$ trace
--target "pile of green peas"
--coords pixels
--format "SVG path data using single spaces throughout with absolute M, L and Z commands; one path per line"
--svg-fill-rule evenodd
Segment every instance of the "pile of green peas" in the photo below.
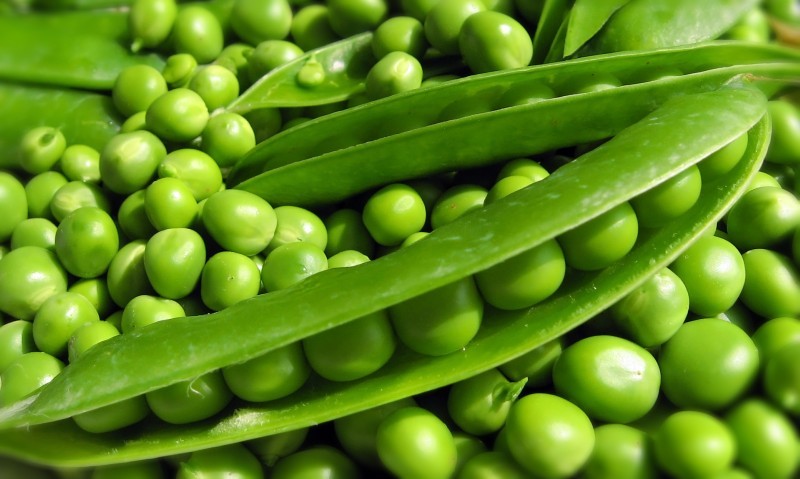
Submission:
M 420 58 L 429 48 L 460 55 L 473 73 L 520 67 L 531 62 L 531 37 L 525 27 L 536 19 L 538 2 L 487 2 L 475 0 L 400 1 L 400 15 L 390 16 L 390 4 L 374 1 L 294 5 L 284 0 L 236 0 L 229 23 L 240 43 L 227 44 L 219 20 L 206 9 L 163 0 L 139 0 L 131 5 L 132 50 L 172 48 L 163 72 L 141 64 L 122 71 L 110 95 L 126 123 L 101 152 L 84 145 L 69 145 L 57 128 L 39 127 L 21 138 L 22 173 L 0 172 L 0 312 L 0 406 L 29 396 L 96 343 L 161 320 L 222 310 L 256 295 L 286 289 L 327 268 L 354 266 L 424 239 L 426 233 L 538 181 L 544 181 L 563 159 L 551 155 L 513 160 L 499 167 L 389 185 L 329 210 L 316 211 L 289 205 L 274 207 L 253 194 L 225 188 L 226 171 L 266 136 L 333 109 L 267 110 L 244 116 L 220 110 L 264 74 L 310 49 L 362 31 L 375 30 L 373 49 L 377 62 L 368 75 L 364 95 L 339 108 L 424 86 Z M 94 469 L 90 477 L 204 477 L 215 474 L 249 477 L 319 477 L 483 478 L 566 477 L 789 478 L 797 475 L 800 453 L 797 425 L 800 391 L 800 208 L 793 183 L 794 165 L 800 161 L 800 113 L 792 102 L 777 99 L 768 106 L 774 129 L 767 166 L 716 229 L 701 237 L 675 262 L 586 326 L 505 365 L 443 389 L 337 420 L 332 423 L 179 457 Z M 630 252 L 640 235 L 674 220 L 692 207 L 704 183 L 730 171 L 744 152 L 748 139 L 744 136 L 664 184 L 551 241 L 488 270 L 258 358 L 72 418 L 85 431 L 101 433 L 129 427 L 152 415 L 167 423 L 185 424 L 215 416 L 234 400 L 266 402 L 297 392 L 313 373 L 331 381 L 352 381 L 378 371 L 400 347 L 436 357 L 463 349 L 478 332 L 485 307 L 522 310 L 553 295 L 570 274 L 607 268 Z M 754 34 L 740 25 L 727 35 L 742 38 Z

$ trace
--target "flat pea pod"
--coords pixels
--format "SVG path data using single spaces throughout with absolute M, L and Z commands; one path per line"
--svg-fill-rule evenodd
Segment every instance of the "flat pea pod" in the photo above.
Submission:
M 337 268 L 308 278 L 302 286 L 244 301 L 220 313 L 163 321 L 96 345 L 35 396 L 0 411 L 3 428 L 52 421 L 109 404 L 231 364 L 240 362 L 464 277 L 524 251 L 643 192 L 732 141 L 765 115 L 766 98 L 751 88 L 728 88 L 718 91 L 677 99 L 574 162 L 566 165 L 535 188 L 527 188 L 434 231 L 424 240 L 378 259 L 350 268 Z M 768 124 L 765 120 L 754 129 L 746 156 L 732 172 L 709 186 L 693 211 L 645 239 L 623 261 L 602 272 L 585 276 L 552 298 L 528 310 L 503 313 L 494 311 L 468 349 L 438 358 L 423 358 L 406 350 L 373 375 L 347 384 L 315 383 L 293 395 L 261 407 L 241 409 L 221 423 L 193 424 L 179 431 L 162 429 L 142 433 L 165 437 L 164 441 L 106 437 L 101 444 L 79 449 L 67 444 L 56 453 L 40 451 L 43 443 L 24 438 L 40 429 L 16 429 L 0 433 L 0 449 L 41 461 L 60 462 L 55 453 L 73 464 L 101 461 L 107 463 L 188 451 L 200 444 L 209 447 L 215 441 L 234 442 L 321 422 L 458 381 L 504 362 L 562 334 L 607 307 L 673 259 L 710 224 L 717 221 L 759 167 L 765 152 Z M 676 134 L 686 139 L 686 147 L 677 155 L 670 147 Z M 319 297 L 339 297 L 336 309 Z M 170 431 L 185 438 L 181 441 L 168 441 Z M 165 333 L 171 338 L 169 349 L 162 346 Z M 69 429 L 46 427 L 52 434 Z M 493 241 L 484 241 L 487 230 L 493 233 Z M 605 185 L 601 188 L 580 188 L 587 184 Z M 345 280 L 351 286 L 345 291 L 340 287 Z M 113 353 L 115 361 L 102 360 Z M 291 324 L 279 320 L 291 316 Z M 556 208 L 562 215 L 548 214 Z
M 522 115 L 532 117 L 522 122 L 541 122 L 552 114 L 549 108 L 558 108 L 564 115 L 587 123 L 583 128 L 557 123 L 545 122 L 532 128 L 552 132 L 547 135 L 521 135 L 504 143 L 505 148 L 522 151 L 501 151 L 508 157 L 593 141 L 610 136 L 643 116 L 670 96 L 716 88 L 738 74 L 760 71 L 765 75 L 797 76 L 798 65 L 785 67 L 795 72 L 781 74 L 782 67 L 776 65 L 759 67 L 748 63 L 795 61 L 800 59 L 798 51 L 781 48 L 718 43 L 709 45 L 674 48 L 656 52 L 630 52 L 482 75 L 395 96 L 306 122 L 299 126 L 278 134 L 258 145 L 239 161 L 229 176 L 229 184 L 235 185 L 277 167 L 359 144 L 363 153 L 377 147 L 382 152 L 391 151 L 383 137 L 402 132 L 417 135 L 423 131 L 431 132 L 429 139 L 416 136 L 397 137 L 403 145 L 410 137 L 426 143 L 421 151 L 429 152 L 434 160 L 420 157 L 415 169 L 405 154 L 402 169 L 408 174 L 415 176 L 434 172 L 425 164 L 448 169 L 457 165 L 443 164 L 442 156 L 453 159 L 456 155 L 442 155 L 443 144 L 439 140 L 442 129 L 463 128 L 468 141 L 482 143 L 471 150 L 473 159 L 486 150 L 484 125 L 488 118 L 496 119 L 497 134 L 510 135 L 519 128 L 511 128 Z M 497 110 L 443 125 L 431 125 L 449 106 L 464 103 L 464 98 L 485 105 L 484 111 L 511 105 L 528 91 L 544 85 L 555 91 L 569 91 L 576 78 L 592 76 L 597 69 L 609 72 L 630 88 L 619 88 L 602 96 L 610 103 L 601 105 L 600 99 L 575 96 L 569 99 L 559 98 L 506 111 Z M 353 185 L 354 181 L 372 178 L 386 182 L 392 173 L 394 161 L 376 162 L 382 167 L 342 169 L 347 172 L 347 181 L 331 182 L 325 189 L 328 196 L 330 185 Z M 673 64 L 681 64 L 685 73 L 696 73 L 658 83 L 633 85 L 644 77 Z M 269 191 L 279 183 L 262 177 L 239 187 L 250 190 Z M 459 166 L 477 166 L 459 154 Z M 576 102 L 570 112 L 561 102 Z M 599 115 L 600 124 L 593 121 L 592 112 Z M 363 171 L 364 175 L 352 175 L 352 171 Z M 294 196 L 287 203 L 298 204 Z M 588 107 L 582 102 L 597 101 Z M 315 176 L 302 173 L 304 179 Z M 562 130 L 557 134 L 552 131 L 557 128 Z M 406 132 L 417 129 L 421 132 Z
M 569 14 L 563 53 L 565 57 L 573 54 L 599 31 L 608 19 L 620 8 L 626 4 L 631 0 L 576 0 Z
M 731 28 L 744 14 L 758 5 L 758 0 L 706 0 L 702 2 L 691 0 L 632 0 L 614 14 L 598 34 L 585 46 L 588 51 L 594 53 L 604 53 L 631 50 L 654 49 L 701 42 L 715 39 Z
M 0 101 L 6 114 L 0 116 L 0 168 L 18 168 L 21 153 L 19 140 L 27 130 L 40 126 L 47 126 L 58 128 L 64 135 L 68 144 L 84 144 L 96 149 L 101 148 L 118 130 L 121 120 L 113 105 L 110 97 L 100 94 L 40 86 L 12 84 L 0 80 Z M 39 108 L 40 105 L 47 105 L 47 108 Z
M 127 66 L 142 63 L 161 69 L 163 62 L 157 55 L 134 55 L 128 50 L 123 42 L 127 34 L 127 16 L 125 12 L 109 10 L 93 10 L 80 12 L 40 13 L 18 16 L 0 16 L 0 42 L 3 46 L 0 56 L 0 79 L 87 89 L 104 90 L 110 89 L 119 72 Z
M 560 28 L 568 14 L 569 2 L 566 0 L 544 0 L 541 13 L 539 18 L 533 40 L 533 53 L 532 64 L 538 64 L 543 63 L 557 35 Z

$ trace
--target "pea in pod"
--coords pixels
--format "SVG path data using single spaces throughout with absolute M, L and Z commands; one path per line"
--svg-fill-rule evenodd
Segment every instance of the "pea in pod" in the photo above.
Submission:
M 50 422 L 110 404 L 241 361 L 397 303 L 499 263 L 560 234 L 653 187 L 736 138 L 763 117 L 766 106 L 765 96 L 753 88 L 728 88 L 673 100 L 603 145 L 557 171 L 547 179 L 435 231 L 423 241 L 376 260 L 355 267 L 330 270 L 311 277 L 296 287 L 256 297 L 214 314 L 160 322 L 98 345 L 72 364 L 40 392 L 0 411 L 0 424 L 5 428 Z M 447 384 L 503 362 L 575 326 L 608 305 L 673 258 L 688 241 L 717 218 L 748 176 L 740 170 L 738 175 L 717 189 L 710 187 L 709 208 L 700 210 L 701 217 L 677 221 L 655 236 L 656 245 L 646 241 L 630 260 L 568 288 L 549 301 L 514 319 L 503 320 L 479 335 L 489 342 L 440 359 L 399 356 L 386 371 L 353 383 L 326 386 L 332 394 L 319 394 L 315 387 L 257 410 L 266 415 L 250 433 L 254 437 L 328 419 Z M 285 413 L 297 405 L 299 401 L 332 401 L 325 406 L 297 409 L 295 420 L 272 416 L 273 406 Z M 745 163 L 752 169 L 763 153 L 765 142 L 755 140 L 754 159 Z M 221 442 L 239 440 L 245 429 L 229 428 Z M 514 324 L 532 338 L 515 347 L 520 335 Z M 399 384 L 388 379 L 403 374 L 411 380 Z M 601 278 L 612 277 L 602 286 Z M 164 337 L 171 338 L 165 349 Z M 684 140 L 676 146 L 675 137 Z M 336 399 L 338 393 L 349 399 Z M 292 316 L 293 322 L 280 320 Z

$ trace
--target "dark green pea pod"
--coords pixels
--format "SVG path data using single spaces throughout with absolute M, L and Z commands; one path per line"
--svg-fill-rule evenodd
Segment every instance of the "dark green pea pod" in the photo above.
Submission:
M 115 463 L 182 453 L 314 425 L 456 382 L 501 364 L 567 332 L 609 306 L 673 260 L 683 249 L 719 219 L 742 193 L 764 158 L 770 134 L 764 96 L 755 90 L 726 89 L 674 100 L 600 147 L 554 173 L 547 179 L 433 232 L 425 240 L 364 265 L 328 271 L 308 279 L 302 286 L 251 300 L 225 312 L 212 315 L 166 321 L 100 345 L 71 365 L 38 395 L 1 412 L 4 426 L 45 422 L 130 396 L 181 378 L 190 377 L 340 323 L 447 282 L 513 256 L 643 192 L 713 152 L 754 125 L 746 154 L 733 171 L 705 186 L 696 207 L 667 226 L 643 237 L 631 254 L 604 271 L 576 276 L 551 298 L 528 310 L 504 311 L 489 309 L 479 335 L 462 351 L 431 359 L 401 349 L 381 371 L 355 382 L 336 383 L 315 379 L 293 396 L 261 405 L 237 404 L 223 417 L 178 427 L 148 420 L 123 432 L 96 435 L 84 433 L 68 421 L 0 431 L 0 453 L 38 463 L 70 467 Z M 285 315 L 293 317 L 291 326 L 276 320 Z M 343 280 L 351 286 L 343 291 Z M 171 338 L 166 349 L 164 336 Z
M 718 43 L 711 45 L 674 48 L 655 52 L 629 52 L 476 76 L 451 82 L 444 86 L 409 92 L 316 119 L 276 135 L 258 145 L 236 165 L 228 177 L 229 184 L 261 195 L 275 203 L 311 204 L 338 200 L 381 183 L 401 180 L 457 168 L 478 166 L 491 162 L 607 138 L 644 116 L 669 97 L 717 88 L 735 76 L 760 71 L 783 78 L 798 76 L 800 52 L 789 49 Z M 600 71 L 616 76 L 625 86 L 614 90 L 587 95 L 574 95 L 505 108 L 507 103 L 544 84 L 557 92 L 571 92 L 582 79 L 591 80 Z M 333 180 L 327 172 L 320 176 L 318 171 L 339 160 L 355 167 L 344 178 Z M 639 82 L 678 64 L 687 72 L 700 72 L 649 83 Z M 435 124 L 450 107 L 469 103 L 473 115 Z M 572 119 L 569 123 L 550 121 L 556 111 Z M 755 66 L 746 63 L 782 60 L 796 62 Z M 297 180 L 320 184 L 303 189 L 292 187 Z M 453 143 L 464 146 L 458 155 L 450 154 Z M 395 151 L 416 151 L 414 156 L 397 155 Z M 489 145 L 484 140 L 488 135 L 497 140 Z M 714 69 L 741 62 L 740 66 Z M 519 123 L 529 125 L 525 130 L 518 128 Z M 444 135 L 449 139 L 447 143 L 439 141 Z M 373 161 L 371 155 L 377 155 L 382 159 Z M 489 127 L 494 136 L 486 134 Z
M 99 90 L 110 90 L 119 72 L 127 66 L 142 63 L 161 69 L 164 60 L 155 55 L 132 55 L 128 48 L 127 12 L 115 10 L 92 10 L 84 11 L 53 13 L 39 13 L 15 16 L 0 16 L 0 80 Z
M 548 54 L 560 28 L 569 14 L 569 0 L 545 0 L 541 15 L 534 34 L 533 41 L 533 52 L 531 64 L 540 64 L 544 62 Z
M 632 0 L 614 14 L 595 37 L 590 40 L 580 54 L 593 54 L 635 50 L 648 50 L 697 43 L 715 39 L 731 28 L 744 14 L 759 4 L 759 0 Z
M 69 144 L 83 144 L 99 150 L 116 134 L 122 121 L 109 97 L 101 94 L 39 86 L 13 84 L 0 81 L 0 103 L 4 112 L 0 117 L 0 168 L 17 168 L 19 164 L 19 143 L 26 131 L 38 126 L 52 126 L 60 129 Z
M 133 0 L 34 0 L 31 2 L 33 8 L 40 11 L 49 10 L 59 11 L 68 10 L 90 10 L 107 8 L 122 7 L 129 6 Z
M 677 98 L 574 162 L 564 166 L 545 180 L 443 226 L 409 247 L 361 265 L 324 271 L 293 287 L 252 298 L 217 313 L 159 322 L 99 344 L 73 363 L 37 393 L 0 411 L 0 427 L 26 426 L 59 420 L 198 376 L 224 366 L 242 362 L 324 330 L 377 311 L 480 271 L 536 246 L 648 190 L 738 137 L 765 115 L 766 97 L 751 87 L 730 88 Z M 470 367 L 444 369 L 431 376 L 414 374 L 426 388 L 419 388 L 413 383 L 382 388 L 400 397 L 421 392 L 433 384 L 443 385 L 512 358 L 502 348 L 494 350 L 495 360 L 466 354 Z M 695 234 L 698 223 L 707 226 L 710 220 L 671 223 L 667 243 L 650 250 L 630 266 L 651 273 L 673 258 L 664 251 L 676 252 Z M 628 286 L 607 285 L 607 302 L 587 298 L 576 303 L 567 297 L 561 300 L 582 312 L 562 325 L 567 330 L 610 304 L 638 282 L 624 279 L 640 277 L 629 271 L 615 280 Z M 371 394 L 363 394 L 354 404 L 341 402 L 342 413 L 352 412 L 371 403 Z M 714 197 L 727 198 L 732 185 L 724 184 L 724 192 L 714 191 Z M 548 341 L 556 331 L 548 327 L 540 332 Z M 395 373 L 402 371 L 409 356 L 396 365 Z M 598 298 L 603 288 L 589 287 Z M 526 326 L 531 336 L 539 328 Z M 352 384 L 370 384 L 370 378 Z M 520 340 L 518 331 L 508 338 Z M 723 211 L 714 209 L 714 219 Z
M 564 46 L 563 57 L 571 56 L 575 52 L 595 35 L 615 12 L 631 0 L 576 0 L 571 10 L 570 10 Z

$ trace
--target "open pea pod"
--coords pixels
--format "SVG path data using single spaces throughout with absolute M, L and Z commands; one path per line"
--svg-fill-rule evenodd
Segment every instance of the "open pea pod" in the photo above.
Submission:
M 570 0 L 544 0 L 544 4 L 542 10 L 532 41 L 533 51 L 531 63 L 537 64 L 543 63 L 556 37 L 558 32 L 569 13 L 570 4 Z
M 756 89 L 744 86 L 677 98 L 596 149 L 558 170 L 545 181 L 442 227 L 414 245 L 356 267 L 326 270 L 290 288 L 255 297 L 213 314 L 163 321 L 101 343 L 69 366 L 41 391 L 0 411 L 0 427 L 5 428 L 51 422 L 139 395 L 228 365 L 245 361 L 271 350 L 398 303 L 487 268 L 531 248 L 570 229 L 653 187 L 741 135 L 764 115 L 767 99 Z
M 117 10 L 92 10 L 86 11 L 0 16 L 0 80 L 99 90 L 110 90 L 120 71 L 127 66 L 142 63 L 159 68 L 163 67 L 163 60 L 155 54 L 137 55 L 130 53 L 126 12 Z
M 570 9 L 563 54 L 565 57 L 573 54 L 582 46 L 595 35 L 615 12 L 631 0 L 576 0 L 571 10 Z
M 697 43 L 715 39 L 734 25 L 745 13 L 758 5 L 760 0 L 632 0 L 616 12 L 603 27 L 599 33 L 588 42 L 580 54 L 591 54 L 617 52 L 631 50 L 645 50 Z
M 615 76 L 625 85 L 636 84 L 679 65 L 684 73 L 696 73 L 716 68 L 739 66 L 717 78 L 693 77 L 689 80 L 675 78 L 651 83 L 653 89 L 667 96 L 716 88 L 730 77 L 750 70 L 748 64 L 791 61 L 794 65 L 775 68 L 796 76 L 800 51 L 772 46 L 737 43 L 716 43 L 708 45 L 681 47 L 651 52 L 627 52 L 474 76 L 426 89 L 408 92 L 315 119 L 280 133 L 261 143 L 237 163 L 228 178 L 229 185 L 236 185 L 272 169 L 355 145 L 361 145 L 399 133 L 430 126 L 446 130 L 469 124 L 481 128 L 470 115 L 484 112 L 481 122 L 492 118 L 501 120 L 516 116 L 521 122 L 501 133 L 508 135 L 523 135 L 522 141 L 528 151 L 506 151 L 505 155 L 528 154 L 540 148 L 567 146 L 610 136 L 643 116 L 660 103 L 650 99 L 650 86 L 642 86 L 632 92 L 625 90 L 604 93 L 597 98 L 613 99 L 614 94 L 632 95 L 631 101 L 606 102 L 602 109 L 596 106 L 576 107 L 569 123 L 551 122 L 536 113 L 550 108 L 543 105 L 530 105 L 501 109 L 546 85 L 562 96 L 571 93 L 583 82 L 590 82 L 600 71 Z M 454 156 L 449 144 L 436 137 L 432 146 L 439 152 L 445 147 L 448 158 Z M 522 131 L 517 125 L 530 122 L 544 123 L 542 135 L 534 128 Z M 584 121 L 589 125 L 596 124 L 600 122 L 599 130 L 575 128 L 572 121 Z M 490 147 L 513 150 L 518 143 L 498 141 Z M 363 179 L 368 175 L 356 175 L 340 186 L 345 189 L 351 181 Z M 264 191 L 255 178 L 246 188 Z M 467 117 L 434 125 L 452 116 Z M 485 147 L 472 152 L 473 157 L 485 151 Z M 487 136 L 478 132 L 474 139 L 483 139 Z M 396 156 L 395 160 L 405 163 L 410 160 Z M 529 144 L 536 141 L 548 143 L 538 146 Z M 470 152 L 462 147 L 459 156 Z M 561 137 L 554 133 L 555 128 L 561 131 Z M 676 82 L 672 87 L 663 82 Z M 413 155 L 425 153 L 417 149 Z M 436 167 L 439 160 L 429 163 Z
M 461 247 L 479 248 L 500 243 L 493 254 L 508 257 L 507 247 L 518 253 L 519 234 L 533 233 L 545 239 L 646 190 L 678 170 L 690 165 L 732 138 L 759 115 L 763 119 L 751 130 L 747 153 L 732 172 L 720 179 L 706 184 L 694 209 L 665 227 L 644 236 L 628 256 L 604 271 L 574 276 L 552 298 L 527 310 L 503 311 L 488 309 L 477 337 L 462 351 L 439 357 L 425 357 L 400 349 L 385 367 L 365 379 L 343 383 L 327 382 L 318 378 L 290 397 L 260 405 L 236 404 L 222 417 L 178 427 L 151 420 L 117 433 L 94 435 L 80 430 L 71 421 L 0 431 L 0 452 L 34 462 L 60 466 L 92 466 L 177 454 L 241 441 L 317 424 L 449 384 L 506 362 L 570 330 L 614 303 L 661 268 L 666 267 L 691 241 L 716 222 L 742 192 L 760 166 L 766 152 L 770 131 L 762 97 L 745 91 L 724 91 L 676 101 L 591 153 L 553 174 L 550 178 L 481 211 L 442 235 L 432 234 L 434 251 L 427 239 L 401 251 L 408 251 L 403 260 L 425 257 L 433 262 L 420 284 L 440 265 L 452 270 L 454 258 L 460 271 L 481 269 L 483 261 L 475 254 L 465 255 Z M 329 309 L 331 300 L 344 306 L 351 298 L 346 290 L 326 299 Z M 120 363 L 117 380 L 136 374 Z M 94 382 L 100 388 L 106 371 L 96 371 Z M 454 252 L 447 258 L 426 257 L 433 252 Z M 392 286 L 386 277 L 373 292 Z M 561 207 L 562 215 L 552 215 L 550 207 Z M 374 263 L 390 264 L 393 260 L 377 259 Z M 305 329 L 303 317 L 297 324 L 298 329 Z M 453 237 L 457 230 L 470 237 Z M 88 378 L 72 378 L 74 385 Z M 92 363 L 78 366 L 91 371 Z M 68 393 L 65 382 L 61 384 L 62 393 Z M 363 271 L 349 275 L 367 277 Z M 173 343 L 160 339 L 161 347 Z M 493 241 L 480 241 L 490 234 Z M 419 263 L 406 263 L 407 270 Z M 490 229 L 464 229 L 468 226 Z
M 22 85 L 0 81 L 0 104 L 4 110 L 0 118 L 0 168 L 18 168 L 19 142 L 25 132 L 37 126 L 51 126 L 61 129 L 69 144 L 84 144 L 100 150 L 108 140 L 116 134 L 122 121 L 108 96 L 90 92 L 62 89 L 44 86 Z

